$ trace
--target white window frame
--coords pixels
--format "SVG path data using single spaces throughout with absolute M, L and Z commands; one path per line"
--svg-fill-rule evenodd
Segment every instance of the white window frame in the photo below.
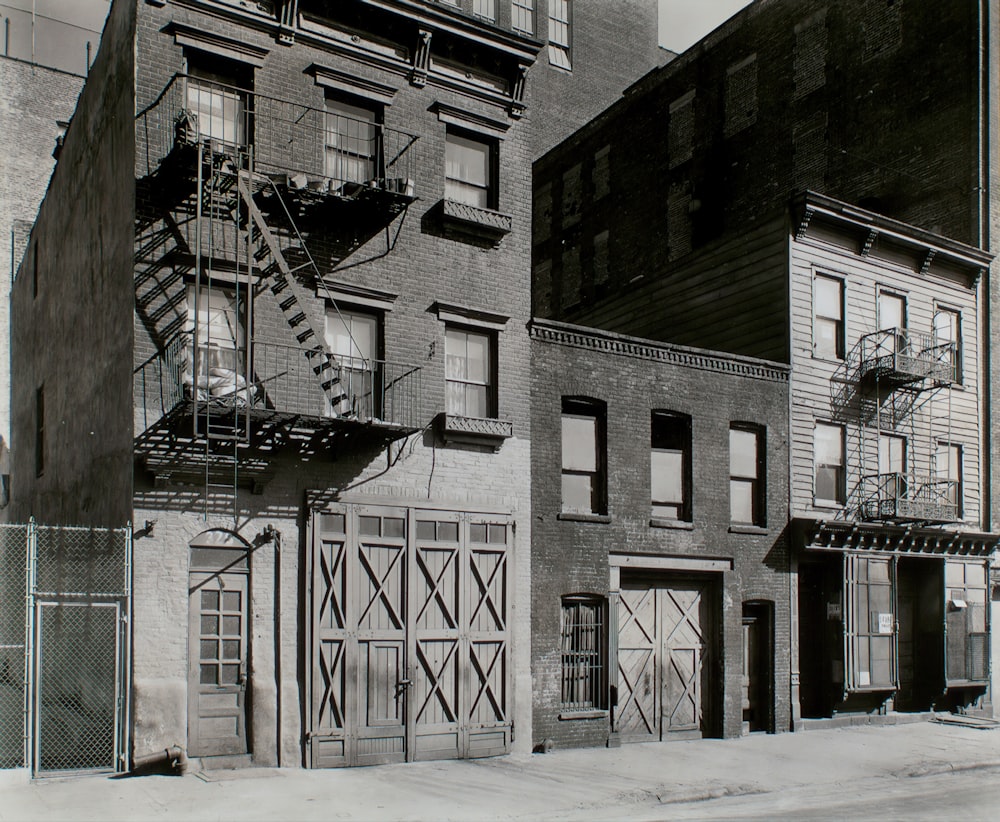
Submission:
M 530 36 L 534 35 L 535 26 L 534 22 L 535 8 L 534 0 L 512 0 L 511 17 L 511 23 L 512 29 L 516 32 Z
M 815 273 L 813 284 L 813 356 L 823 359 L 843 360 L 846 355 L 846 283 L 843 278 L 823 273 Z M 828 282 L 836 285 L 839 291 L 839 317 L 819 313 L 818 286 L 819 282 Z M 833 353 L 820 350 L 819 341 L 820 337 L 817 330 L 821 322 L 833 323 L 836 332 L 835 349 Z
M 450 415 L 487 419 L 495 419 L 497 415 L 496 378 L 496 359 L 497 337 L 496 332 L 478 328 L 445 323 L 445 358 L 446 412 Z M 468 345 L 471 338 L 482 339 L 485 360 L 482 377 L 470 376 Z M 470 413 L 470 390 L 474 392 L 482 390 L 485 404 L 485 413 Z M 455 388 L 462 388 L 462 403 L 453 402 Z M 453 367 L 462 365 L 461 374 L 453 373 Z M 458 348 L 463 343 L 464 351 Z
M 568 71 L 572 71 L 572 7 L 571 0 L 549 0 L 548 43 L 549 64 Z
M 766 509 L 765 486 L 764 482 L 765 470 L 764 429 L 760 426 L 748 423 L 731 423 L 729 431 L 730 465 L 729 469 L 730 479 L 730 519 L 733 524 L 762 527 L 765 523 Z M 753 436 L 755 449 L 753 473 L 741 472 L 734 462 L 734 453 L 733 442 L 734 434 L 741 434 Z M 750 487 L 751 510 L 749 519 L 737 518 L 735 509 L 736 495 L 733 489 L 747 485 Z
M 813 441 L 814 455 L 814 503 L 820 507 L 843 507 L 846 503 L 847 494 L 846 429 L 845 425 L 817 420 L 815 424 Z M 819 432 L 821 428 L 833 430 L 837 432 L 840 445 L 840 463 L 828 463 L 820 462 L 819 447 Z M 819 469 L 832 469 L 838 470 L 836 496 L 831 498 L 820 496 L 818 492 Z
M 949 342 L 954 342 L 953 357 L 954 379 L 957 384 L 962 384 L 964 370 L 963 366 L 962 315 L 961 310 L 946 305 L 934 304 L 933 332 L 936 343 Z M 951 337 L 942 337 L 940 333 L 941 328 L 938 322 L 938 317 L 951 316 L 950 329 Z
M 497 190 L 495 168 L 497 152 L 497 142 L 484 136 L 464 131 L 454 130 L 449 128 L 446 133 L 445 162 L 445 199 L 484 209 L 495 209 L 497 202 Z M 462 156 L 468 156 L 468 152 L 460 152 L 461 149 L 480 151 L 483 157 L 483 182 L 473 179 L 461 162 Z

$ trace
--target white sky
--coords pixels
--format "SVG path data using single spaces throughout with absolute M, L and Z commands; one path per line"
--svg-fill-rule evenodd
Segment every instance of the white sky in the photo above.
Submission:
M 659 41 L 660 45 L 677 52 L 682 52 L 713 30 L 743 7 L 749 4 L 750 0 L 659 0 Z

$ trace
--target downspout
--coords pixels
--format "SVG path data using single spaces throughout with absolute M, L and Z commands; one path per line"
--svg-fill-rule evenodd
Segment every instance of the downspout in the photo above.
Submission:
M 989 110 L 987 97 L 991 92 L 991 84 L 987 82 L 986 73 L 989 69 L 990 20 L 986 3 L 981 0 L 977 5 L 978 24 L 976 127 L 977 145 L 976 244 L 979 248 L 990 250 L 989 212 L 988 207 L 989 175 L 989 127 L 984 122 L 984 112 Z M 983 464 L 981 475 L 981 510 L 982 526 L 985 531 L 991 530 L 993 518 L 992 470 L 993 462 L 992 392 L 993 388 L 991 379 L 993 355 L 991 351 L 992 297 L 990 266 L 985 266 L 980 291 L 985 297 L 978 300 L 981 307 L 981 321 L 980 340 L 983 364 L 980 377 L 981 406 L 987 447 L 981 448 Z

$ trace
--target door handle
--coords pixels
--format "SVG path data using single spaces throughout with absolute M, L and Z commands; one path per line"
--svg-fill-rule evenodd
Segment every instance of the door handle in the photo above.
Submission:
M 397 682 L 395 688 L 395 697 L 397 699 L 405 693 L 406 689 L 412 686 L 412 681 L 409 679 L 402 679 Z

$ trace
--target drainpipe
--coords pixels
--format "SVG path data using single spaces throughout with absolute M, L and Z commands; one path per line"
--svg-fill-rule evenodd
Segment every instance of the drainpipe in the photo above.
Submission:
M 134 757 L 131 773 L 135 774 L 139 772 L 159 772 L 165 769 L 171 772 L 181 773 L 188 763 L 183 750 L 177 744 L 160 751 L 140 757 Z

